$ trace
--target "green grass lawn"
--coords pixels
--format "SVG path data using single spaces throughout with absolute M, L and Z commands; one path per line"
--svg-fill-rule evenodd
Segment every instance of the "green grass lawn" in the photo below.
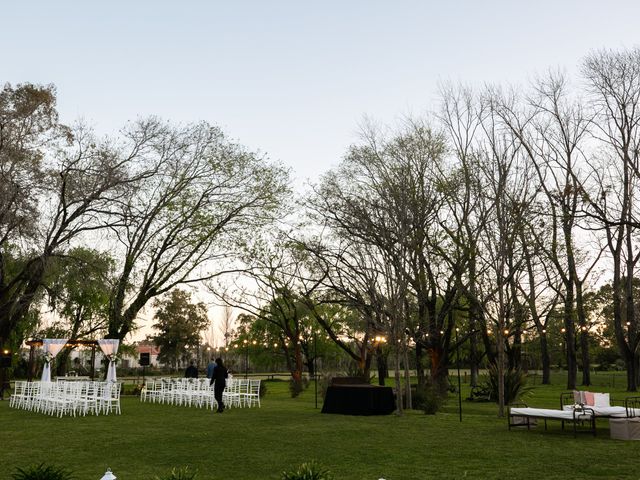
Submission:
M 203 409 L 143 403 L 132 397 L 122 397 L 122 415 L 55 418 L 22 410 L 8 409 L 8 401 L 0 402 L 0 478 L 9 479 L 16 468 L 43 462 L 70 468 L 79 480 L 98 480 L 109 466 L 120 480 L 149 480 L 166 473 L 174 467 L 189 466 L 199 472 L 198 479 L 279 479 L 282 471 L 314 459 L 329 469 L 336 479 L 371 480 L 448 479 L 543 479 L 640 478 L 638 463 L 640 443 L 610 440 L 607 420 L 599 420 L 597 438 L 584 434 L 574 439 L 569 428 L 562 432 L 559 421 L 549 421 L 549 430 L 507 430 L 506 419 L 498 418 L 495 404 L 463 402 L 463 422 L 458 422 L 457 397 L 452 396 L 443 411 L 431 417 L 413 410 L 402 416 L 358 417 L 322 414 L 314 406 L 312 387 L 297 399 L 288 398 L 286 382 L 268 382 L 268 391 L 260 409 L 230 409 L 219 415 Z M 536 386 L 527 400 L 530 406 L 557 408 L 562 385 L 558 383 L 552 386 Z M 591 388 L 595 391 L 610 391 L 615 398 L 624 398 L 622 376 L 615 388 Z

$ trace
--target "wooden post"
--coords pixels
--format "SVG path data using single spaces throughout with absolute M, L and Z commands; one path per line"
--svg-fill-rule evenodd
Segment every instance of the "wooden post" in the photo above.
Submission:
M 35 375 L 35 367 L 36 369 L 35 360 L 35 346 L 36 345 L 32 344 L 30 346 L 28 366 L 27 373 L 27 379 L 30 383 L 32 381 Z

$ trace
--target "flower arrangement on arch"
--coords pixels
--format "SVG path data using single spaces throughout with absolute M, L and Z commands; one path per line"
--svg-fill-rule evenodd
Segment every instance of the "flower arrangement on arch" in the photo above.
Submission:
M 115 363 L 113 364 L 117 364 L 120 360 L 120 356 L 117 354 L 109 354 L 111 355 L 107 355 L 106 357 L 109 361 Z
M 44 352 L 42 356 L 44 361 L 46 364 L 50 364 L 51 362 L 54 357 L 53 356 L 50 352 Z

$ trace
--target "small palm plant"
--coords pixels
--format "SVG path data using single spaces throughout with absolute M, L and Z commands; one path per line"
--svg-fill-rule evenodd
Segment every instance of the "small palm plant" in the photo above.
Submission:
M 63 468 L 41 463 L 40 465 L 23 468 L 17 468 L 17 470 L 12 476 L 12 480 L 72 480 L 74 478 L 70 472 Z
M 504 372 L 504 401 L 506 406 L 513 403 L 525 396 L 531 391 L 532 387 L 527 385 L 527 375 L 520 369 L 506 369 Z M 488 369 L 488 374 L 485 382 L 491 396 L 490 398 L 498 403 L 498 382 L 499 376 L 497 367 L 491 364 Z
M 282 480 L 332 480 L 332 477 L 327 469 L 323 467 L 315 461 L 311 461 L 300 465 L 297 469 L 283 472 Z
M 170 473 L 162 477 L 156 477 L 156 480 L 192 480 L 196 478 L 197 472 L 190 471 L 189 467 L 184 467 L 182 468 L 173 468 Z

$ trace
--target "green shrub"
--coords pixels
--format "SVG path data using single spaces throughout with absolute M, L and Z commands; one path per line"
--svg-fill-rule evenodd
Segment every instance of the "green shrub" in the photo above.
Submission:
M 123 388 L 121 394 L 126 395 L 139 396 L 144 385 L 140 384 L 133 384 L 129 385 L 124 383 Z
M 267 386 L 265 383 L 265 381 L 261 381 L 260 384 L 259 392 L 259 396 L 261 399 L 266 395 L 267 391 L 268 391 Z
M 314 461 L 301 464 L 297 469 L 283 472 L 282 476 L 282 480 L 330 480 L 333 478 L 327 469 Z
M 426 414 L 435 414 L 446 403 L 446 394 L 442 394 L 433 384 L 428 384 L 423 387 L 416 386 L 415 392 L 413 395 L 412 402 L 414 409 L 421 410 Z
M 41 463 L 40 465 L 28 467 L 24 469 L 18 467 L 16 472 L 12 475 L 12 480 L 71 480 L 74 478 L 70 472 L 63 468 L 47 465 Z
M 321 375 L 318 381 L 318 385 L 321 395 L 322 398 L 325 398 L 327 390 L 335 374 L 331 373 L 325 373 Z
M 156 480 L 192 480 L 196 478 L 197 472 L 190 471 L 189 467 L 178 468 L 180 469 L 172 468 L 171 472 L 161 477 L 156 477 Z
M 289 388 L 292 398 L 296 398 L 298 396 L 308 387 L 309 381 L 306 377 L 296 378 L 292 376 L 289 381 Z
M 506 369 L 504 373 L 504 401 L 506 406 L 517 401 L 531 391 L 532 387 L 526 385 L 527 381 L 527 376 L 520 368 L 514 369 Z M 488 369 L 488 374 L 484 377 L 483 386 L 489 391 L 491 400 L 498 402 L 498 368 L 494 365 L 490 365 Z

